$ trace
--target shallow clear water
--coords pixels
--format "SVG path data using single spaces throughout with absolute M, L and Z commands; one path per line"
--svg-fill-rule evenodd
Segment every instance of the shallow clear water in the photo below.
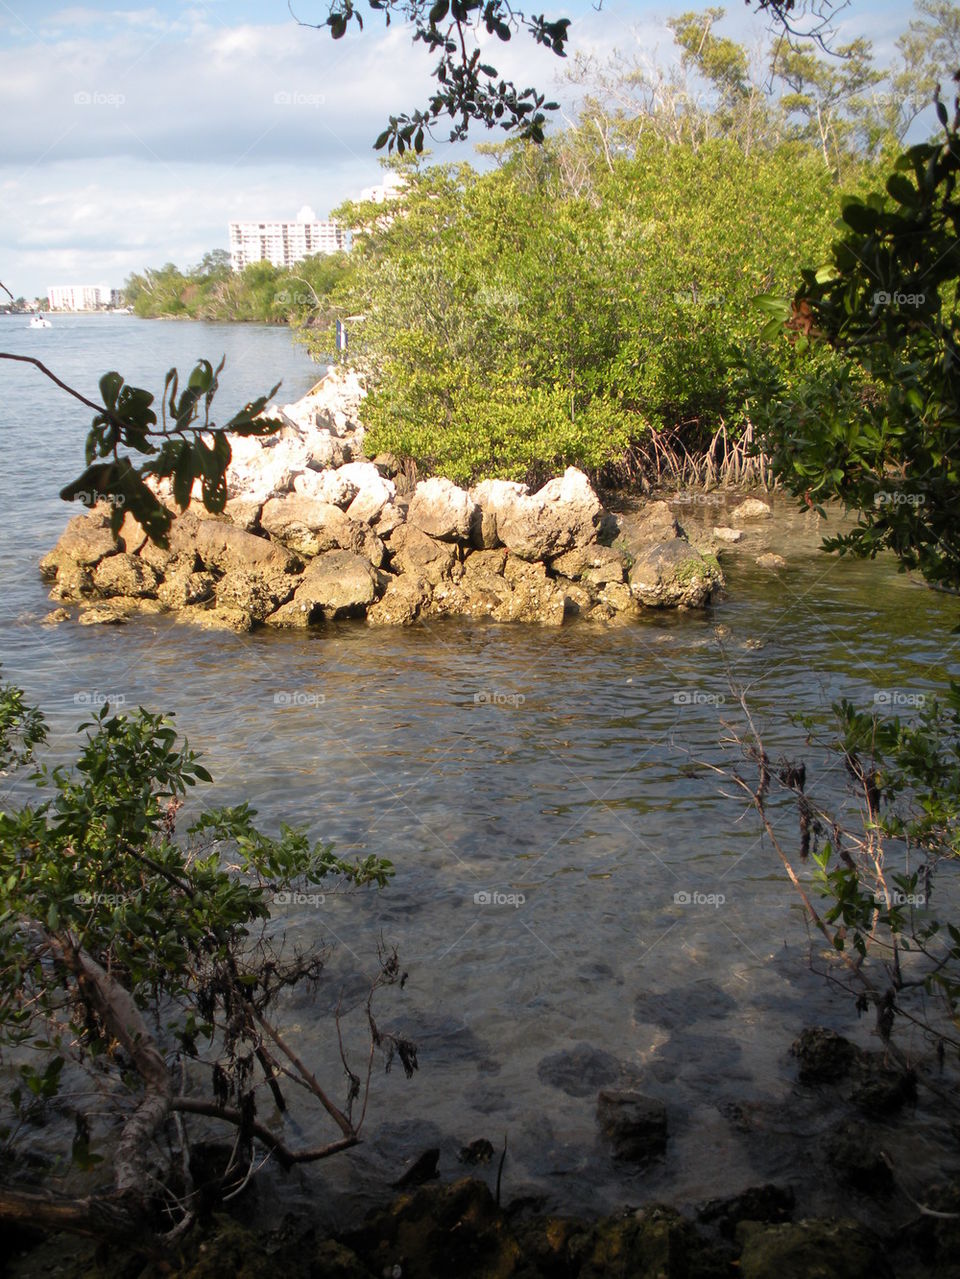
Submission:
M 424 1146 L 439 1145 L 444 1176 L 456 1170 L 456 1148 L 479 1135 L 510 1142 L 504 1193 L 533 1190 L 562 1207 L 597 1210 L 653 1197 L 689 1203 L 771 1178 L 805 1179 L 808 1206 L 828 1205 L 834 1191 L 803 1171 L 804 1151 L 831 1119 L 818 1097 L 788 1101 L 794 1073 L 787 1050 L 803 1025 L 825 1021 L 871 1045 L 870 1026 L 857 1024 L 851 1001 L 807 969 L 808 943 L 794 895 L 753 819 L 693 762 L 721 758 L 722 720 L 734 718 L 728 676 L 745 685 L 772 754 L 804 752 L 789 715 L 814 711 L 842 693 L 868 709 L 877 691 L 931 692 L 957 671 L 956 601 L 928 590 L 882 562 L 859 564 L 823 556 L 817 520 L 777 502 L 775 519 L 724 557 L 728 597 L 702 614 L 652 614 L 642 624 L 607 631 L 576 624 L 557 631 L 463 620 L 397 631 L 347 623 L 304 635 L 206 633 L 156 616 L 118 628 L 41 627 L 50 606 L 35 565 L 73 511 L 56 500 L 57 487 L 80 469 L 85 416 L 35 374 L 0 365 L 5 466 L 0 484 L 0 595 L 3 670 L 51 715 L 56 752 L 68 754 L 85 707 L 103 696 L 170 710 L 215 775 L 207 805 L 249 799 L 269 829 L 283 819 L 306 825 L 345 855 L 375 853 L 392 859 L 398 871 L 389 889 L 285 908 L 290 937 L 331 942 L 328 984 L 287 1011 L 291 1031 L 331 1077 L 337 1059 L 329 1014 L 341 989 L 355 1003 L 375 969 L 377 939 L 397 947 L 408 981 L 379 1000 L 381 1025 L 409 1034 L 420 1046 L 420 1072 L 375 1075 L 365 1146 L 284 1185 L 339 1214 L 379 1192 Z M 0 318 L 0 349 L 44 350 L 54 370 L 86 391 L 109 366 L 156 385 L 169 364 L 228 351 L 223 403 L 228 410 L 284 376 L 284 401 L 304 391 L 319 373 L 279 330 L 89 317 L 37 333 Z M 669 1156 L 644 1174 L 624 1175 L 595 1144 L 595 1080 L 553 1087 L 543 1060 L 580 1043 L 610 1055 L 596 1069 L 665 1099 L 671 1111 Z M 935 1114 L 921 1106 L 895 1140 L 908 1172 L 944 1158 Z M 702 501 L 676 507 L 689 530 L 724 522 L 722 508 Z M 729 1117 L 731 1103 L 755 1108 L 755 1139 L 745 1140 Z M 788 560 L 785 570 L 761 570 L 752 559 L 769 545 Z M 723 896 L 723 904 L 678 903 L 677 893 Z M 330 1134 L 311 1119 L 302 1132 L 310 1143 Z M 476 900 L 483 892 L 524 899 L 519 905 Z M 816 782 L 825 795 L 841 783 L 829 774 Z

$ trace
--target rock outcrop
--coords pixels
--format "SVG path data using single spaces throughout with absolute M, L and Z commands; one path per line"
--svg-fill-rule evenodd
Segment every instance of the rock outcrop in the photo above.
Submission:
M 387 454 L 372 461 L 363 458 L 362 389 L 352 374 L 332 373 L 297 404 L 267 410 L 282 423 L 273 436 L 236 438 L 227 479 L 228 498 L 223 515 L 211 516 L 197 503 L 174 519 L 166 548 L 154 545 L 128 514 L 117 542 L 111 535 L 106 504 L 71 520 L 55 548 L 40 563 L 55 602 L 80 604 L 85 623 L 122 620 L 136 611 L 171 612 L 185 622 L 243 632 L 256 626 L 297 627 L 364 615 L 370 624 L 409 624 L 421 619 L 458 615 L 557 626 L 573 616 L 604 623 L 631 621 L 646 607 L 702 607 L 723 582 L 718 567 L 690 546 L 665 503 L 653 503 L 623 524 L 604 510 L 586 475 L 573 467 L 532 493 L 526 485 L 489 479 L 467 490 L 440 476 L 427 479 L 398 492 L 401 465 Z M 168 482 L 159 482 L 157 495 L 173 509 Z

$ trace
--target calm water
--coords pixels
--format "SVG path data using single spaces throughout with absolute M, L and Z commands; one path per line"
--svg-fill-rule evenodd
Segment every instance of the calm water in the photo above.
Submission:
M 345 624 L 306 636 L 209 634 L 154 617 L 120 628 L 41 627 L 50 605 L 35 565 L 73 511 L 55 498 L 58 487 L 80 469 L 87 415 L 33 372 L 0 364 L 5 463 L 0 481 L 0 597 L 3 671 L 45 708 L 55 729 L 54 749 L 67 755 L 86 702 L 105 696 L 172 712 L 217 779 L 207 804 L 250 800 L 269 829 L 282 818 L 306 825 L 346 855 L 378 853 L 398 867 L 389 890 L 285 909 L 291 938 L 330 941 L 329 983 L 286 1013 L 310 1056 L 335 1071 L 329 1011 L 341 990 L 350 1005 L 374 970 L 377 939 L 397 947 L 409 981 L 380 1000 L 380 1024 L 406 1032 L 420 1044 L 420 1074 L 375 1076 L 365 1146 L 309 1174 L 285 1179 L 283 1193 L 342 1211 L 376 1193 L 427 1145 L 440 1145 L 444 1176 L 455 1172 L 457 1147 L 478 1136 L 509 1142 L 505 1195 L 534 1190 L 556 1206 L 596 1209 L 657 1197 L 687 1203 L 771 1178 L 803 1182 L 807 1208 L 829 1207 L 833 1189 L 802 1169 L 809 1145 L 832 1120 L 815 1098 L 806 1109 L 791 1102 L 790 1044 L 803 1025 L 824 1021 L 870 1045 L 870 1026 L 857 1024 L 850 1001 L 808 970 L 808 944 L 794 897 L 752 818 L 691 762 L 720 756 L 721 719 L 732 718 L 727 670 L 746 685 L 773 754 L 803 749 L 788 720 L 843 693 L 868 709 L 877 690 L 933 691 L 957 670 L 956 602 L 922 588 L 884 563 L 854 564 L 821 555 L 817 522 L 779 503 L 773 527 L 725 560 L 729 597 L 702 615 L 666 614 L 611 632 L 573 626 L 555 632 L 471 622 L 386 631 Z M 228 354 L 221 401 L 228 411 L 283 377 L 282 401 L 302 393 L 319 375 L 283 331 L 90 316 L 29 333 L 20 319 L 0 319 L 0 349 L 43 354 L 56 373 L 88 392 L 108 367 L 157 387 L 168 366 Z M 593 1078 L 553 1087 L 540 1063 L 581 1043 L 610 1055 L 614 1075 L 668 1101 L 672 1136 L 668 1157 L 644 1175 L 624 1176 L 595 1147 Z M 923 1106 L 895 1138 L 906 1173 L 943 1162 L 936 1120 Z M 745 1141 L 730 1123 L 728 1102 L 755 1106 L 757 1139 Z M 702 503 L 677 508 L 688 527 L 722 522 L 722 509 Z M 755 568 L 752 557 L 769 543 L 789 560 L 779 574 Z M 677 903 L 681 892 L 724 896 L 722 907 Z M 482 892 L 524 897 L 521 905 L 483 904 Z M 330 1134 L 310 1121 L 301 1134 L 308 1143 Z M 829 775 L 816 782 L 822 795 L 839 783 Z

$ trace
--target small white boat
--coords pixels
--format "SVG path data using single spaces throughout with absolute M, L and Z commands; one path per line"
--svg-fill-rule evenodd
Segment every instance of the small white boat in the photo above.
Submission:
M 51 322 L 41 313 L 31 317 L 28 327 L 33 329 L 48 328 L 52 327 Z

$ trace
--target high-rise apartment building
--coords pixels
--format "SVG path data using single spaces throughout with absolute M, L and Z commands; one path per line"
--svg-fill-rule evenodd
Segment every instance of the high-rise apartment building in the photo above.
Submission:
M 72 311 L 86 311 L 97 310 L 114 304 L 113 295 L 117 292 L 104 285 L 93 285 L 75 286 L 50 286 L 47 291 L 48 305 L 51 310 Z
M 303 207 L 295 221 L 230 221 L 229 228 L 231 263 L 234 271 L 242 271 L 249 263 L 267 260 L 277 267 L 290 267 L 306 258 L 317 254 L 334 253 L 347 247 L 347 231 L 334 222 L 317 220 L 311 207 Z

